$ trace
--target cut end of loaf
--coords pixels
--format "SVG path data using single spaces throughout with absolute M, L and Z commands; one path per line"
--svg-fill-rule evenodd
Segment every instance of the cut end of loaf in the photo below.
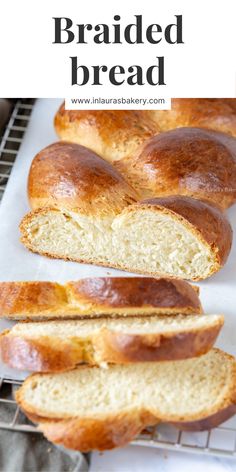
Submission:
M 27 215 L 21 223 L 22 241 L 28 248 L 34 252 L 52 257 L 113 267 L 133 272 L 157 276 L 162 275 L 186 279 L 198 280 L 207 278 L 220 268 L 221 262 L 217 247 L 208 243 L 197 228 L 192 225 L 185 219 L 163 207 L 156 205 L 151 205 L 131 205 L 115 218 L 95 218 L 78 213 L 48 209 L 39 210 Z

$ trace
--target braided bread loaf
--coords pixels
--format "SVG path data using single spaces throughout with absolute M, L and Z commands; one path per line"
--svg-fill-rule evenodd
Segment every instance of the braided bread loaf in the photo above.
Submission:
M 55 116 L 55 127 L 58 134 L 62 139 L 81 144 L 89 148 L 111 163 L 115 165 L 125 178 L 132 186 L 138 190 L 142 198 L 158 197 L 169 195 L 185 195 L 211 202 L 225 209 L 236 201 L 236 139 L 219 131 L 228 133 L 236 137 L 236 99 L 175 99 L 171 111 L 77 111 L 66 111 L 63 104 Z M 191 128 L 185 126 L 199 126 L 209 129 Z
M 149 138 L 157 134 L 180 127 L 199 127 L 218 131 L 226 133 L 236 137 L 236 99 L 194 99 L 172 99 L 172 106 L 171 110 L 157 111 L 153 110 L 149 111 L 117 110 L 66 110 L 63 103 L 55 117 L 55 127 L 59 137 L 64 140 L 81 144 L 90 148 L 106 159 L 113 162 L 133 154 L 140 145 Z
M 166 275 L 195 280 L 204 279 L 220 269 L 227 259 L 230 250 L 232 238 L 232 230 L 226 218 L 218 208 L 209 203 L 184 196 L 173 196 L 140 201 L 139 192 L 133 189 L 113 166 L 88 149 L 76 144 L 60 142 L 48 147 L 40 152 L 33 161 L 29 176 L 29 200 L 34 211 L 26 216 L 21 223 L 22 241 L 32 251 L 52 257 L 108 266 L 139 273 L 154 275 Z

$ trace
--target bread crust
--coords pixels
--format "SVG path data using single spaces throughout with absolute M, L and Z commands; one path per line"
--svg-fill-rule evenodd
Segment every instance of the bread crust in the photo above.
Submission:
M 63 102 L 55 116 L 54 124 L 58 136 L 62 139 L 81 144 L 90 148 L 111 162 L 121 159 L 133 154 L 143 142 L 155 135 L 175 128 L 184 127 L 199 127 L 218 131 L 226 133 L 236 137 L 236 98 L 229 99 L 185 98 L 174 98 L 172 102 L 171 110 L 135 110 L 66 110 Z
M 153 334 L 128 334 L 125 327 L 118 332 L 109 328 L 109 324 L 86 337 L 73 336 L 62 338 L 54 336 L 40 335 L 36 338 L 17 335 L 8 330 L 4 331 L 0 336 L 0 347 L 1 357 L 4 362 L 14 368 L 36 372 L 56 372 L 69 370 L 74 368 L 80 363 L 87 363 L 91 365 L 99 365 L 105 363 L 125 364 L 125 363 L 181 360 L 198 356 L 207 353 L 212 347 L 224 322 L 223 315 L 210 326 L 195 328 L 183 328 L 177 331 L 159 333 L 153 329 Z
M 236 139 L 223 133 L 197 128 L 178 128 L 158 135 L 146 141 L 136 154 L 118 162 L 117 166 L 119 170 L 133 186 L 143 195 L 149 197 L 159 197 L 171 195 L 184 195 L 211 202 L 223 209 L 227 208 L 236 201 Z
M 162 127 L 162 131 L 165 131 L 179 127 L 185 126 L 194 127 L 199 127 L 218 131 L 226 133 L 236 137 L 236 98 L 173 98 L 171 104 L 171 110 L 159 111 L 152 110 L 151 114 L 153 119 Z
M 94 450 L 104 451 L 119 447 L 123 447 L 137 438 L 144 428 L 157 425 L 164 422 L 150 415 L 141 415 L 142 424 L 136 413 L 129 421 L 118 418 L 113 418 L 105 423 L 99 420 L 73 420 L 51 421 L 40 422 L 39 428 L 48 440 L 56 444 L 61 445 L 70 449 L 77 450 L 85 453 Z M 202 420 L 190 422 L 170 422 L 173 426 L 182 431 L 196 432 L 205 431 L 215 428 L 236 414 L 236 405 L 231 405 Z M 37 418 L 26 413 L 26 415 L 34 422 L 38 422 Z
M 118 308 L 130 308 L 144 307 L 163 308 L 167 310 L 172 307 L 178 311 L 183 309 L 186 313 L 196 312 L 201 314 L 202 310 L 196 287 L 188 283 L 178 280 L 167 278 L 135 277 L 95 277 L 93 278 L 85 278 L 78 281 L 68 283 L 68 287 L 70 291 L 72 302 L 94 303 L 106 311 L 109 307 Z
M 148 111 L 132 110 L 65 110 L 64 104 L 62 104 L 55 117 L 54 123 L 57 134 L 61 139 L 81 144 L 93 150 L 110 162 L 116 161 L 134 153 L 139 146 L 149 138 L 153 136 L 158 132 L 159 128 Z
M 144 424 L 153 425 L 157 423 L 157 419 L 149 413 L 139 412 L 128 413 L 120 414 L 106 419 L 106 421 L 98 419 L 73 419 L 52 421 L 48 420 L 40 422 L 39 428 L 49 441 L 67 448 L 84 452 L 88 452 L 94 450 L 102 451 L 124 446 L 131 442 L 137 435 L 141 433 Z M 37 415 L 32 415 L 25 412 L 29 419 L 34 422 L 40 421 Z
M 20 318 L 26 319 L 29 316 L 33 318 L 51 314 L 52 317 L 58 313 L 63 313 L 68 304 L 68 300 L 65 287 L 55 282 L 31 281 L 30 282 L 24 281 L 19 281 L 15 282 L 0 282 L 0 318 L 3 317 L 15 319 Z
M 198 421 L 188 422 L 173 422 L 172 425 L 179 429 L 183 431 L 203 431 L 207 430 L 212 429 L 225 422 L 229 419 L 236 414 L 236 405 L 234 404 L 232 405 L 227 406 L 229 407 L 224 408 L 218 412 L 208 417 Z
M 69 210 L 79 211 L 83 214 L 98 215 L 115 215 L 129 204 L 137 201 L 138 195 L 134 189 L 129 185 L 115 168 L 91 150 L 80 145 L 66 142 L 57 142 L 45 148 L 37 154 L 33 160 L 30 170 L 28 180 L 28 195 L 31 207 L 35 209 L 47 207 L 62 208 Z
M 96 152 L 108 161 L 114 164 L 122 174 L 140 194 L 144 198 L 175 194 L 186 195 L 212 202 L 224 209 L 236 202 L 236 141 L 232 136 L 236 137 L 236 99 L 172 99 L 172 110 L 131 111 L 115 110 L 66 110 L 63 103 L 55 116 L 55 128 L 60 138 L 86 146 Z
M 16 319 L 35 319 L 72 318 L 88 316 L 113 315 L 144 315 L 174 313 L 192 314 L 203 312 L 197 288 L 184 281 L 167 278 L 121 277 L 103 277 L 99 278 L 87 278 L 76 281 L 69 282 L 64 285 L 52 282 L 0 282 L 0 317 Z
M 204 329 L 196 329 L 184 332 L 142 335 L 133 335 L 113 332 L 108 329 L 104 329 L 103 338 L 99 335 L 94 341 L 94 348 L 98 353 L 98 357 L 109 363 L 145 362 L 180 360 L 195 357 L 206 353 L 212 348 L 221 328 L 223 324 L 223 320 L 213 327 L 209 327 Z
M 85 452 L 96 449 L 100 450 L 104 450 L 123 446 L 134 439 L 136 435 L 140 433 L 142 429 L 155 424 L 163 422 L 173 424 L 180 429 L 187 429 L 191 431 L 200 431 L 218 426 L 221 422 L 226 420 L 236 412 L 236 363 L 233 357 L 214 348 L 215 351 L 221 352 L 223 362 L 224 358 L 233 361 L 231 376 L 231 380 L 227 394 L 218 405 L 214 405 L 206 411 L 193 414 L 191 419 L 184 417 L 165 414 L 165 418 L 159 411 L 153 411 L 150 407 L 150 411 L 134 409 L 130 408 L 130 410 L 93 418 L 66 417 L 62 418 L 53 418 L 45 417 L 43 413 L 33 407 L 24 400 L 24 391 L 27 387 L 27 383 L 31 381 L 34 376 L 36 379 L 38 374 L 34 374 L 27 379 L 22 386 L 16 393 L 16 399 L 18 403 L 27 416 L 34 422 L 39 423 L 39 428 L 50 441 L 63 445 L 67 447 Z

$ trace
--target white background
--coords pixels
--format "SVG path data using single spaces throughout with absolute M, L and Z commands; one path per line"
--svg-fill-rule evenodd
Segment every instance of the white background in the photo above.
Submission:
M 168 85 L 161 87 L 136 87 L 132 87 L 132 96 L 143 97 L 149 96 L 168 97 L 236 97 L 236 56 L 235 52 L 236 36 L 235 20 L 236 16 L 236 0 L 164 0 L 160 1 L 154 0 L 87 0 L 82 2 L 78 0 L 5 0 L 1 6 L 0 23 L 0 46 L 1 50 L 0 83 L 0 97 L 51 97 L 126 96 L 131 94 L 130 87 L 75 87 L 70 87 L 70 56 L 78 55 L 82 64 L 91 65 L 105 64 L 110 67 L 118 63 L 126 67 L 136 63 L 146 67 L 153 64 L 156 55 L 165 56 L 165 78 Z M 157 23 L 164 25 L 173 21 L 173 16 L 182 13 L 184 45 L 170 45 L 163 43 L 159 45 L 103 45 L 97 46 L 93 44 L 81 46 L 75 44 L 61 45 L 53 45 L 53 16 L 67 16 L 72 18 L 75 23 L 111 23 L 114 14 L 120 14 L 124 24 L 133 23 L 133 14 L 142 14 L 146 24 Z M 207 467 L 208 471 L 224 471 L 235 470 L 235 462 L 187 456 L 162 455 L 159 451 L 143 450 L 138 454 L 133 448 L 134 456 L 129 448 L 126 456 L 124 451 L 115 451 L 101 455 L 93 456 L 93 470 L 139 471 L 148 470 L 170 471 L 199 470 Z M 235 348 L 235 305 L 232 301 L 235 291 L 235 246 L 226 267 L 218 274 L 202 284 L 201 291 L 205 309 L 209 311 L 224 311 L 226 315 L 226 324 L 218 343 L 233 353 Z M 12 193 L 17 177 L 16 168 L 2 208 L 9 217 L 17 201 L 19 216 L 26 205 L 25 196 L 22 198 L 22 185 Z M 3 226 L 2 231 L 8 239 L 8 249 L 18 243 L 17 221 L 2 219 Z M 47 130 L 49 123 L 43 119 L 35 134 L 34 151 L 47 144 Z M 27 256 L 26 252 L 20 265 L 13 259 L 9 265 L 13 269 L 18 267 L 19 272 L 24 269 Z M 22 148 L 21 158 L 24 152 L 29 164 L 33 156 L 29 150 Z M 229 211 L 231 222 L 235 221 L 235 207 Z M 27 170 L 18 160 L 18 173 L 21 168 L 26 175 Z M 14 231 L 7 231 L 6 224 L 14 225 Z M 54 272 L 50 278 L 55 278 Z M 34 255 L 35 261 L 39 256 Z
M 1 96 L 40 97 L 61 97 L 116 96 L 128 95 L 140 97 L 150 96 L 167 97 L 236 97 L 236 77 L 235 30 L 236 4 L 235 0 L 199 0 L 194 2 L 187 0 L 164 0 L 160 2 L 153 0 L 121 0 L 116 2 L 109 0 L 88 0 L 81 2 L 74 0 L 59 0 L 41 1 L 23 0 L 17 1 L 7 0 L 1 12 L 0 27 L 1 61 L 0 92 Z M 163 41 L 157 45 L 146 43 L 142 45 L 96 45 L 91 41 L 88 45 L 66 44 L 52 44 L 54 37 L 54 23 L 51 17 L 62 16 L 70 17 L 75 23 L 111 23 L 115 13 L 121 16 L 123 25 L 133 22 L 135 14 L 143 14 L 144 24 L 159 23 L 163 26 L 173 22 L 175 15 L 183 14 L 183 37 L 185 45 L 169 45 Z M 145 67 L 154 64 L 156 55 L 165 57 L 165 74 L 166 86 L 103 86 L 70 86 L 71 76 L 71 68 L 69 56 L 78 56 L 81 64 L 92 65 L 106 64 L 108 67 L 119 63 L 126 67 L 137 63 Z

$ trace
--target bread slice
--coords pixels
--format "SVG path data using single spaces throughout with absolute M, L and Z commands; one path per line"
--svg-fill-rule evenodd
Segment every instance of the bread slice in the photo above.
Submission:
M 184 281 L 164 278 L 136 277 L 96 277 L 92 278 L 85 278 L 77 281 L 69 282 L 64 285 L 52 282 L 33 281 L 29 282 L 0 282 L 0 317 L 23 320 L 28 319 L 34 320 L 64 318 L 98 317 L 106 315 L 113 316 L 129 316 L 161 314 L 174 314 L 178 313 L 187 314 L 202 313 L 202 307 L 198 296 L 199 288 Z
M 166 198 L 149 200 L 144 202 L 130 205 L 115 216 L 98 214 L 94 216 L 78 211 L 71 211 L 64 209 L 42 208 L 25 216 L 21 224 L 22 241 L 25 246 L 32 251 L 47 256 L 85 263 L 89 263 L 126 270 L 131 272 L 156 276 L 168 276 L 192 280 L 199 280 L 207 278 L 220 269 L 226 261 L 230 251 L 232 240 L 232 231 L 229 223 L 224 215 L 215 207 L 206 203 L 186 197 L 170 197 Z
M 175 423 L 182 429 L 209 429 L 224 421 L 236 412 L 236 363 L 234 358 L 217 349 L 213 349 L 206 354 L 197 358 L 172 362 L 160 362 L 119 365 L 111 365 L 105 369 L 82 366 L 74 370 L 63 373 L 51 374 L 34 374 L 26 380 L 16 394 L 16 400 L 29 418 L 38 423 L 40 428 L 48 439 L 69 448 L 84 451 L 95 449 L 103 450 L 125 445 L 135 437 L 144 427 L 161 422 Z
M 129 317 L 121 319 L 108 319 L 61 321 L 56 321 L 19 323 L 10 330 L 4 331 L 0 337 L 0 349 L 2 360 L 13 368 L 41 372 L 63 371 L 74 368 L 78 364 L 83 362 L 95 365 L 101 365 L 105 363 L 125 363 L 143 361 L 160 361 L 184 359 L 204 354 L 212 347 L 224 322 L 223 315 L 180 315 L 171 316 Z

